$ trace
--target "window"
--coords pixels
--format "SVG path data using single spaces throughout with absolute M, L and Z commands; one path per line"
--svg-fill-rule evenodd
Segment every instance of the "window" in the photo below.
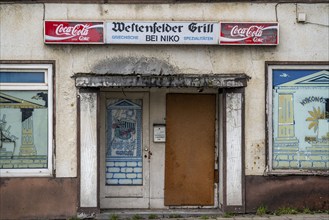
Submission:
M 53 154 L 52 143 L 52 130 L 53 126 L 52 117 L 52 105 L 52 64 L 0 64 L 0 159 L 0 176 L 52 176 L 52 158 Z
M 270 172 L 297 172 L 304 173 L 312 171 L 321 172 L 329 170 L 329 69 L 329 65 L 268 65 L 268 85 L 267 94 L 268 104 L 267 108 L 268 120 L 269 166 Z

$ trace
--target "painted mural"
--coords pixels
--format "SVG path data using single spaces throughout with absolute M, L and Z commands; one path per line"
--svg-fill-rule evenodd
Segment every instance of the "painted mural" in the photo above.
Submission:
M 329 168 L 329 70 L 295 70 L 289 69 L 287 70 L 273 70 L 273 165 L 273 169 L 307 169 L 320 170 Z
M 48 97 L 46 91 L 2 91 L 0 94 L 0 169 L 30 169 L 47 168 L 48 164 L 48 105 Z
M 143 171 L 142 150 L 141 148 L 142 144 L 142 100 L 110 99 L 107 102 L 107 140 L 106 163 L 106 185 L 141 185 L 143 181 L 142 175 Z

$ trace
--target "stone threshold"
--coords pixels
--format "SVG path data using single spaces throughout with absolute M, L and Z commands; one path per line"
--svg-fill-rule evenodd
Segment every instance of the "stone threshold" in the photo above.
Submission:
M 156 219 L 171 218 L 171 219 L 178 218 L 182 218 L 195 217 L 206 216 L 210 218 L 212 217 L 214 218 L 224 215 L 218 208 L 204 208 L 200 209 L 194 208 L 187 208 L 185 209 L 109 209 L 101 210 L 101 213 L 96 215 L 96 219 L 111 219 L 112 216 L 116 216 L 119 219 L 152 219 L 152 218 Z

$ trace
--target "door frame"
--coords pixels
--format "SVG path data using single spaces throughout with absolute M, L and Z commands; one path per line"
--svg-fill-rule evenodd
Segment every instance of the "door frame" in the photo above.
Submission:
M 75 85 L 78 89 L 77 108 L 77 142 L 78 176 L 79 200 L 78 213 L 85 214 L 93 214 L 100 211 L 99 201 L 99 116 L 99 92 L 101 88 L 114 89 L 128 88 L 139 91 L 143 88 L 166 88 L 170 90 L 176 88 L 214 88 L 218 89 L 219 100 L 217 105 L 222 105 L 218 108 L 219 116 L 216 125 L 220 128 L 224 128 L 218 135 L 219 151 L 219 180 L 218 191 L 222 194 L 222 198 L 219 198 L 219 209 L 223 211 L 238 212 L 244 212 L 245 208 L 245 183 L 244 164 L 245 160 L 244 151 L 245 146 L 244 141 L 245 136 L 244 125 L 244 106 L 245 108 L 244 96 L 245 88 L 250 77 L 245 74 L 213 74 L 209 75 L 201 74 L 174 74 L 167 78 L 160 75 L 127 75 L 123 74 L 117 75 L 105 75 L 82 73 L 74 74 Z M 230 147 L 228 142 L 229 138 L 226 128 L 230 126 L 226 117 L 232 117 L 226 115 L 229 109 L 229 105 L 235 102 L 237 99 L 240 103 L 238 107 L 243 111 L 238 110 L 235 118 L 242 122 L 241 127 L 230 127 L 241 132 L 241 142 L 234 144 L 234 147 L 242 154 L 240 158 L 242 162 L 241 167 L 237 166 L 233 169 L 227 167 L 227 162 L 233 158 L 227 157 Z M 233 193 L 232 188 L 228 189 L 227 175 L 228 176 L 237 170 L 240 171 L 241 179 L 239 189 L 235 190 L 234 192 L 242 195 L 242 200 L 235 205 L 228 201 L 227 195 Z M 93 131 L 95 135 L 90 139 L 86 140 L 87 133 L 85 129 L 81 129 L 85 126 L 90 126 L 89 131 Z M 87 115 L 92 115 L 92 122 L 88 124 L 80 119 Z M 91 155 L 83 154 L 87 151 L 91 152 Z M 94 178 L 83 178 L 83 176 L 90 176 Z M 87 165 L 88 169 L 81 169 Z M 88 188 L 87 191 L 80 190 Z M 156 84 L 149 84 L 154 81 Z M 175 80 L 175 84 L 170 83 Z M 86 164 L 82 167 L 82 162 Z M 126 67 L 122 66 L 123 70 Z M 231 94 L 237 94 L 232 96 Z
M 245 187 L 245 88 L 226 88 L 219 90 L 219 104 L 222 105 L 219 112 L 219 121 L 217 124 L 223 128 L 219 135 L 220 136 L 219 140 L 221 146 L 219 154 L 220 168 L 219 183 L 219 187 L 222 188 L 219 201 L 220 203 L 220 209 L 224 212 L 241 213 L 245 213 L 246 208 Z M 234 183 L 230 182 L 233 178 L 238 179 Z

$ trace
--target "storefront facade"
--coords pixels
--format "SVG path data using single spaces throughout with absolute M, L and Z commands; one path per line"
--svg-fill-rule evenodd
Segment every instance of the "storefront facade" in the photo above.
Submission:
M 1 3 L 0 91 L 1 148 L 0 219 L 37 218 L 66 218 L 80 214 L 91 215 L 106 209 L 160 209 L 205 208 L 226 212 L 250 213 L 265 204 L 272 211 L 282 207 L 291 207 L 324 210 L 329 208 L 328 175 L 329 164 L 328 97 L 329 68 L 328 21 L 329 4 L 320 2 L 288 3 L 177 3 L 152 4 L 80 3 L 67 4 L 49 3 L 45 2 L 33 4 Z M 73 30 L 76 25 L 87 24 L 95 27 L 93 35 L 84 34 L 85 29 Z M 185 28 L 190 31 L 190 35 L 183 35 Z M 157 35 L 161 30 L 168 34 Z

